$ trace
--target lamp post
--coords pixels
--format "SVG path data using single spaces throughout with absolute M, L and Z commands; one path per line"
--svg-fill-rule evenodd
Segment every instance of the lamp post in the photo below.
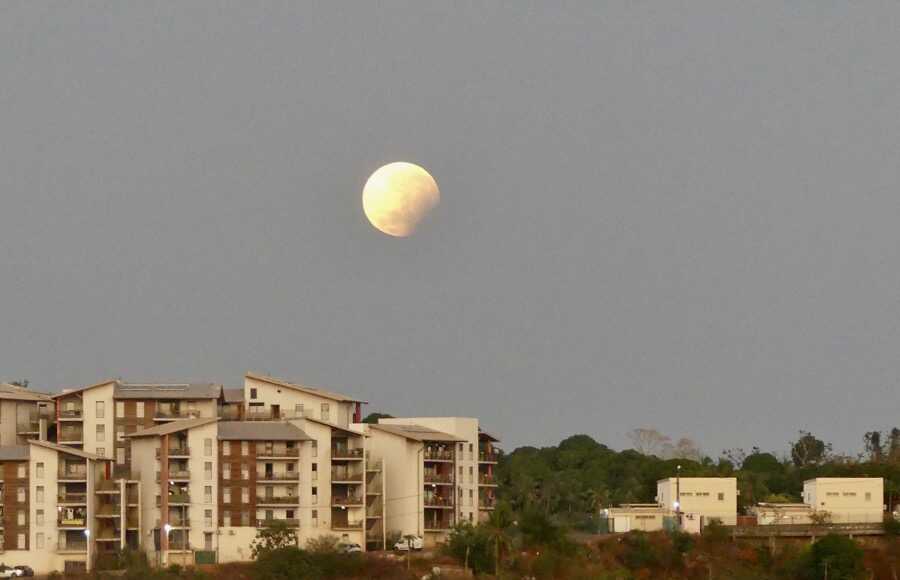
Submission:
M 167 548 L 168 548 L 169 540 L 169 535 L 171 531 L 174 528 L 168 523 L 167 523 L 163 526 L 163 530 L 165 534 Z M 166 557 L 166 563 L 168 563 L 168 559 Z
M 681 526 L 681 517 L 680 486 L 680 474 L 682 466 L 680 464 L 676 466 L 676 499 L 674 503 L 676 514 L 676 521 L 680 529 Z
M 89 571 L 91 568 L 91 549 L 90 538 L 91 532 L 89 528 L 84 530 L 84 534 L 86 538 L 87 563 L 86 567 Z

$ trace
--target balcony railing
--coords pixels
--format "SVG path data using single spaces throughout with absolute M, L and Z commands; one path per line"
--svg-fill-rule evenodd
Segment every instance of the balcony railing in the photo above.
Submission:
M 424 456 L 425 460 L 453 461 L 454 457 L 454 452 L 451 450 L 430 449 L 426 448 L 424 452 Z
M 479 475 L 479 479 L 478 477 L 479 484 L 484 485 L 497 485 L 496 480 L 493 474 L 487 474 L 483 473 Z
M 102 504 L 97 509 L 97 516 L 119 516 L 121 513 L 121 504 Z
M 359 530 L 363 528 L 363 521 L 352 521 L 340 522 L 342 521 L 334 522 L 333 520 L 332 525 L 333 529 L 342 530 Z
M 299 527 L 299 519 L 272 519 L 260 519 L 256 521 L 258 527 L 269 527 L 277 524 L 275 522 L 282 523 L 289 527 Z
M 194 417 L 200 415 L 198 410 L 163 408 L 158 408 L 154 414 L 154 419 L 182 419 Z
M 186 446 L 173 446 L 168 449 L 168 457 L 179 456 L 190 456 L 190 448 Z M 156 457 L 160 458 L 162 453 L 162 449 L 158 448 L 156 450 Z
M 332 447 L 331 452 L 332 459 L 362 459 L 364 455 L 364 449 L 360 448 L 336 447 Z
M 191 528 L 190 518 L 184 518 L 178 517 L 176 518 L 169 518 L 168 524 L 173 528 Z M 162 527 L 162 523 L 160 519 L 156 519 L 156 527 Z
M 453 525 L 452 521 L 448 520 L 443 520 L 441 521 L 426 521 L 424 525 L 426 530 L 447 530 L 451 529 Z
M 99 530 L 95 538 L 99 541 L 113 541 L 120 540 L 120 530 L 108 529 L 110 530 Z
M 87 477 L 87 470 L 85 466 L 75 466 L 66 468 L 61 466 L 58 470 L 58 480 L 85 480 Z
M 83 442 L 83 431 L 72 431 L 62 430 L 59 434 L 59 441 L 62 443 L 66 443 Z
M 119 482 L 112 480 L 102 480 L 96 483 L 96 490 L 99 492 L 116 492 L 120 491 Z
M 190 479 L 190 471 L 184 470 L 170 470 L 168 473 L 168 479 L 173 480 L 177 480 Z M 157 471 L 156 474 L 156 481 L 159 482 L 161 478 L 161 473 Z
M 57 528 L 84 528 L 86 525 L 86 517 L 62 517 L 57 520 Z
M 479 462 L 487 462 L 496 463 L 499 459 L 499 454 L 495 451 L 480 451 L 479 454 Z
M 332 505 L 337 506 L 350 506 L 363 505 L 364 501 L 361 497 L 355 496 L 332 496 Z
M 62 419 L 83 419 L 83 408 L 75 408 L 73 409 L 61 409 L 58 416 Z
M 64 504 L 86 504 L 87 496 L 86 494 L 72 493 L 68 493 L 66 494 L 59 494 L 58 497 L 57 503 Z
M 56 552 L 61 554 L 72 553 L 87 552 L 87 541 L 79 542 L 67 542 L 61 543 L 56 547 Z
M 445 473 L 430 473 L 426 472 L 424 476 L 424 481 L 427 483 L 445 483 L 450 484 L 454 482 L 454 478 L 453 474 Z
M 177 494 L 172 494 L 168 496 L 168 502 L 171 506 L 171 504 L 190 504 L 190 497 L 188 493 L 179 493 Z
M 299 472 L 295 471 L 294 472 L 270 473 L 263 473 L 257 472 L 257 481 L 299 481 Z
M 30 433 L 35 433 L 39 432 L 40 428 L 40 422 L 36 419 L 25 421 L 21 421 L 17 423 L 17 433 L 23 434 Z
M 353 482 L 357 482 L 361 483 L 363 479 L 363 475 L 361 472 L 357 473 L 356 472 L 338 471 L 331 471 L 331 482 L 341 482 L 346 481 Z
M 270 449 L 260 448 L 257 449 L 257 458 L 266 458 L 287 457 L 292 459 L 300 457 L 300 449 L 297 447 L 293 448 L 279 447 L 268 448 Z
M 496 506 L 496 500 L 492 498 L 483 498 L 479 500 L 479 509 L 494 509 Z
M 425 507 L 452 507 L 453 505 L 452 499 L 446 497 L 436 496 L 426 496 L 424 499 L 424 503 Z
M 257 505 L 297 505 L 299 502 L 299 498 L 295 496 L 266 497 L 265 497 L 257 497 Z

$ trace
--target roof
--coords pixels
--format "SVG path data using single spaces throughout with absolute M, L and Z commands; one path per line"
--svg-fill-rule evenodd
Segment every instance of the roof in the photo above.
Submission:
M 192 399 L 218 399 L 222 392 L 222 386 L 214 383 L 128 383 L 116 382 L 114 393 L 114 399 Z
M 277 378 L 248 372 L 245 377 L 251 379 L 269 383 L 275 385 L 293 389 L 313 395 L 334 400 L 340 402 L 353 402 L 366 403 L 368 402 L 334 392 L 326 390 L 288 382 Z
M 51 401 L 52 397 L 49 395 L 33 391 L 26 388 L 5 383 L 0 383 L 0 399 L 10 400 L 31 401 Z
M 325 426 L 349 433 L 356 436 L 365 436 L 365 434 L 358 431 L 355 431 L 349 428 L 340 426 L 335 424 L 310 417 L 303 417 L 302 420 L 308 421 Z
M 809 479 L 804 481 L 804 484 L 809 483 L 817 482 L 828 483 L 840 482 L 844 481 L 877 480 L 883 481 L 883 478 L 879 477 L 820 477 Z
M 418 425 L 385 424 L 380 423 L 368 425 L 369 427 L 395 435 L 407 438 L 411 440 L 423 442 L 428 441 L 453 442 L 462 442 L 466 440 L 447 433 L 446 433 Z
M 50 396 L 55 399 L 65 396 L 83 392 L 84 391 L 118 382 L 117 379 L 110 379 L 98 383 L 82 387 L 75 388 L 71 389 L 63 389 L 60 393 L 56 393 Z
M 485 439 L 494 442 L 500 442 L 500 439 L 485 431 L 479 428 L 479 439 Z
M 244 403 L 244 392 L 243 388 L 223 388 L 222 391 L 225 404 L 226 403 Z
M 302 441 L 313 440 L 306 433 L 296 426 L 290 423 L 277 421 L 266 422 L 260 421 L 247 422 L 237 421 L 220 421 L 218 425 L 218 440 L 273 440 Z
M 134 438 L 166 435 L 193 428 L 198 427 L 217 422 L 218 418 L 194 418 L 169 422 L 147 429 L 124 436 Z
M 766 502 L 760 502 L 754 507 L 763 508 L 785 509 L 804 510 L 811 510 L 812 508 L 810 505 L 802 503 L 788 503 Z
M 99 461 L 112 461 L 112 459 L 85 452 L 76 448 L 56 444 L 45 441 L 33 440 L 29 440 L 28 443 L 50 449 L 59 452 L 77 456 L 85 459 Z
M 28 460 L 30 447 L 26 445 L 12 445 L 10 446 L 4 446 L 0 447 L 0 461 L 7 461 Z

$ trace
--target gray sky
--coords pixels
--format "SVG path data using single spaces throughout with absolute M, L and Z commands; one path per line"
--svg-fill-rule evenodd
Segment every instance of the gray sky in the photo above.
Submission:
M 654 426 L 669 434 L 695 437 L 709 453 L 737 445 L 782 449 L 799 428 L 810 429 L 845 450 L 858 451 L 864 431 L 899 425 L 900 325 L 900 6 L 895 2 L 697 2 L 338 2 L 46 3 L 31 0 L 0 3 L 0 376 L 51 390 L 117 376 L 133 379 L 210 379 L 237 386 L 244 371 L 255 370 L 362 396 L 374 412 L 476 415 L 510 447 L 551 443 L 578 431 L 620 448 L 632 427 Z M 442 189 L 442 205 L 412 239 L 394 240 L 371 229 L 360 210 L 361 187 L 373 169 L 396 159 L 419 163 L 431 171 Z

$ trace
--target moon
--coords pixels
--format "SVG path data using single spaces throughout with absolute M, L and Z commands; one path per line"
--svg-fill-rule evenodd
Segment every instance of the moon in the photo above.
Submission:
M 440 194 L 436 181 L 425 169 L 415 164 L 404 162 L 395 162 L 380 167 L 368 179 L 363 189 L 362 200 L 365 215 L 373 226 L 380 231 L 393 237 L 407 237 L 413 234 L 419 224 L 440 201 Z

